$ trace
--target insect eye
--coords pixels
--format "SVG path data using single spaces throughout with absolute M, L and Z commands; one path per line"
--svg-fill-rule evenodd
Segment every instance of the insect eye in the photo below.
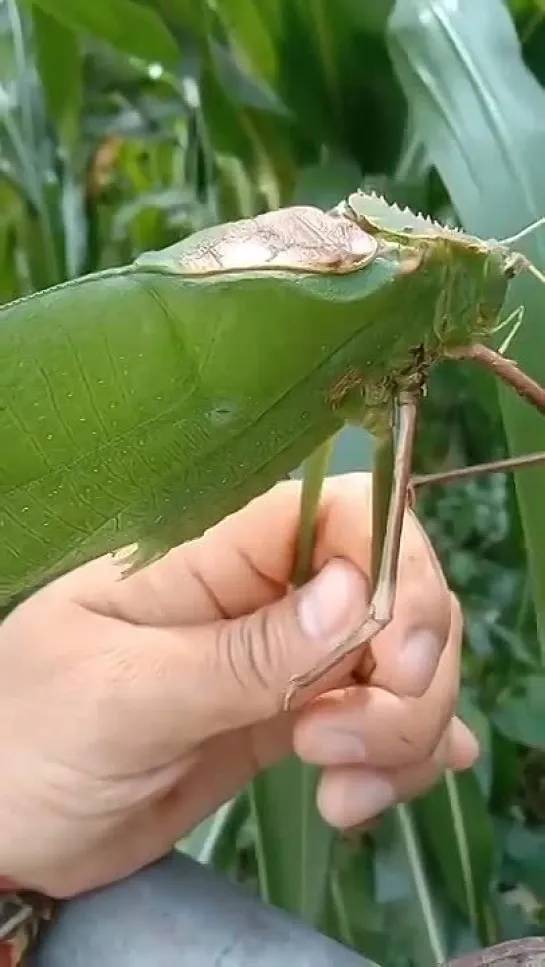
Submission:
M 519 275 L 527 266 L 527 259 L 519 253 L 510 253 L 503 263 L 503 272 L 504 278 L 510 281 Z

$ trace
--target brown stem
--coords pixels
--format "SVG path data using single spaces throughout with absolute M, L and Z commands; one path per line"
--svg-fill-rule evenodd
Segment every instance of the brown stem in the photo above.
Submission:
M 545 463 L 545 451 L 518 457 L 513 457 L 440 472 L 411 476 L 410 486 L 416 488 L 430 484 L 445 484 L 457 479 L 470 478 L 490 473 L 503 472 L 511 470 L 520 469 Z
M 480 364 L 493 373 L 512 388 L 524 399 L 545 416 L 545 389 L 525 373 L 519 369 L 515 362 L 504 357 L 496 351 L 481 344 L 474 344 L 469 346 L 448 350 L 445 354 L 446 358 L 472 360 Z

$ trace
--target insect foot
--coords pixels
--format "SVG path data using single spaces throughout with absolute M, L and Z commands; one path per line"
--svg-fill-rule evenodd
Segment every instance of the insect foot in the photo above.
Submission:
M 363 656 L 364 666 L 355 677 L 362 683 L 366 683 L 375 667 L 375 661 L 369 646 L 371 642 L 392 620 L 395 596 L 395 588 L 379 584 L 370 604 L 366 617 L 361 627 L 340 644 L 326 660 L 318 665 L 310 672 L 292 678 L 286 691 L 283 705 L 284 711 L 289 711 L 293 700 L 299 692 L 315 684 L 338 666 L 340 662 L 353 653 L 366 646 Z M 372 659 L 373 667 L 369 668 L 368 656 Z

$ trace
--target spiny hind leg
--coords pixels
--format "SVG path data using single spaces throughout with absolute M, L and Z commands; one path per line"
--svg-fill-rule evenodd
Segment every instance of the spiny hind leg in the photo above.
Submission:
M 370 643 L 392 620 L 396 596 L 402 531 L 407 502 L 407 496 L 410 478 L 418 403 L 414 394 L 400 396 L 398 402 L 395 453 L 384 539 L 382 545 L 375 587 L 366 617 L 361 626 L 335 649 L 326 661 L 319 663 L 311 672 L 292 678 L 285 695 L 284 706 L 286 710 L 290 707 L 293 698 L 302 690 L 316 683 L 350 654 L 367 646 L 363 655 L 369 655 L 374 669 Z M 364 666 L 369 666 L 370 662 L 363 657 Z M 365 667 L 367 681 L 369 676 L 369 669 Z
M 523 399 L 534 407 L 540 414 L 545 415 L 545 388 L 520 369 L 514 361 L 507 359 L 498 352 L 482 344 L 476 343 L 470 345 L 449 350 L 445 352 L 445 358 L 470 360 L 474 361 L 491 372 L 503 382 L 508 385 Z

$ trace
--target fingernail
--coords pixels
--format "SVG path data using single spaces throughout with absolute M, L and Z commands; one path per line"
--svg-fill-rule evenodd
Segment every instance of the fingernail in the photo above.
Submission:
M 316 640 L 325 639 L 333 644 L 357 629 L 365 614 L 368 596 L 365 579 L 355 566 L 341 559 L 335 559 L 328 562 L 318 576 L 302 589 L 296 605 L 300 627 L 307 638 Z
M 437 636 L 428 629 L 419 629 L 410 633 L 401 647 L 398 656 L 398 669 L 402 677 L 405 689 L 411 693 L 426 690 L 435 672 L 441 653 L 441 644 Z

